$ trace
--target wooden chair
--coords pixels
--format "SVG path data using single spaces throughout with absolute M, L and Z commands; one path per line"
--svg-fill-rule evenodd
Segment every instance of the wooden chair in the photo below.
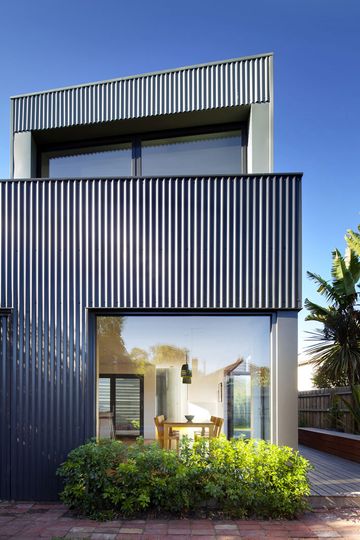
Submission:
M 213 429 L 213 437 L 219 437 L 221 432 L 222 427 L 224 422 L 224 419 L 220 417 L 211 417 L 211 421 L 213 422 L 215 427 Z
M 161 415 L 154 417 L 154 422 L 156 427 L 157 433 L 157 439 L 162 449 L 163 447 L 164 449 L 164 427 L 163 422 L 164 424 L 165 419 L 164 415 Z M 169 444 L 171 448 L 171 444 L 173 440 L 176 442 L 176 449 L 178 452 L 179 448 L 179 438 L 180 440 L 179 432 L 174 431 L 170 428 L 169 437 Z
M 221 432 L 222 427 L 224 422 L 224 419 L 220 417 L 212 416 L 211 415 L 210 420 L 214 425 L 213 432 L 213 437 L 219 437 Z M 195 440 L 197 440 L 202 437 L 207 436 L 208 436 L 208 433 L 205 433 L 205 429 L 207 429 L 208 428 L 203 428 L 201 432 L 195 432 Z

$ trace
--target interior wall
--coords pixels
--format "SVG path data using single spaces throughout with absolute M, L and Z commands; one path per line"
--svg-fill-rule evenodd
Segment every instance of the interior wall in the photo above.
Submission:
M 199 371 L 198 363 L 195 359 L 192 364 L 192 373 L 193 371 L 192 383 L 189 387 L 188 400 L 189 398 L 188 413 L 204 419 L 211 416 L 218 416 L 224 418 L 224 407 L 223 403 L 224 395 L 224 368 L 208 374 L 203 373 Z M 219 401 L 219 384 L 222 383 L 222 401 Z

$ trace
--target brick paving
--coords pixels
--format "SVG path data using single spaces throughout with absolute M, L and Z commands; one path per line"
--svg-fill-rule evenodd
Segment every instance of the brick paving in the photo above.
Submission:
M 360 508 L 319 508 L 307 513 L 295 520 L 227 520 L 219 521 L 207 519 L 167 519 L 121 520 L 98 522 L 88 519 L 82 519 L 69 516 L 67 508 L 60 504 L 41 504 L 15 503 L 11 504 L 3 502 L 0 506 L 0 540 L 7 539 L 25 540 L 36 539 L 45 539 L 52 540 L 63 538 L 98 540 L 138 539 L 155 540 L 163 538 L 178 540 L 193 539 L 204 540 L 275 539 L 339 538 L 353 540 L 360 539 Z

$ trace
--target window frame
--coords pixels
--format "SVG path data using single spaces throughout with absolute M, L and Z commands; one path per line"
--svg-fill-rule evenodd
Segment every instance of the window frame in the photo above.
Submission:
M 138 374 L 106 373 L 99 373 L 98 379 L 105 378 L 110 379 L 110 409 L 114 416 L 114 425 L 116 421 L 116 378 L 131 379 L 138 379 L 140 384 L 140 436 L 144 436 L 144 375 Z M 97 380 L 97 386 L 99 384 Z
M 37 169 L 37 175 L 41 178 L 49 178 L 49 160 L 53 157 L 58 157 L 67 155 L 67 151 L 70 156 L 72 151 L 79 154 L 91 153 L 91 148 L 101 151 L 106 151 L 107 147 L 124 144 L 130 144 L 132 152 L 131 163 L 131 177 L 142 177 L 141 146 L 141 142 L 146 141 L 176 138 L 181 137 L 213 134 L 234 131 L 240 131 L 240 136 L 241 140 L 240 147 L 241 168 L 240 173 L 234 171 L 234 175 L 247 173 L 247 144 L 248 136 L 246 122 L 235 122 L 237 123 L 218 124 L 206 126 L 198 126 L 190 128 L 180 128 L 172 130 L 152 131 L 114 137 L 84 140 L 70 143 L 47 145 L 43 145 L 39 146 Z M 204 175 L 208 175 L 208 171 L 204 171 Z
M 200 316 L 206 318 L 218 317 L 218 316 L 226 318 L 231 316 L 240 317 L 266 317 L 268 321 L 269 355 L 269 366 L 270 371 L 269 392 L 269 441 L 273 441 L 274 425 L 275 421 L 275 411 L 274 402 L 277 398 L 277 387 L 276 383 L 277 363 L 274 347 L 275 331 L 277 316 L 273 310 L 261 309 L 262 310 L 251 309 L 247 310 L 235 308 L 162 308 L 121 308 L 87 307 L 89 322 L 87 337 L 88 348 L 91 366 L 90 370 L 93 374 L 93 387 L 90 383 L 90 390 L 94 398 L 94 420 L 95 422 L 94 433 L 98 433 L 98 422 L 97 418 L 98 410 L 98 379 L 100 375 L 97 352 L 97 317 L 165 317 L 178 316 L 185 317 Z M 228 404 L 225 403 L 226 396 L 228 389 L 225 380 L 223 386 L 223 405 L 227 407 L 226 412 L 228 414 Z M 229 429 L 228 419 L 226 422 L 226 430 Z M 240 374 L 248 374 L 250 371 L 245 371 Z M 142 419 L 144 427 L 144 416 Z

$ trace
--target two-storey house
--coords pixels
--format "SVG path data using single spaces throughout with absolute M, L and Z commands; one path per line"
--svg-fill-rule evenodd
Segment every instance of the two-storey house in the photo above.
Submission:
M 71 449 L 106 431 L 110 421 L 114 437 L 128 441 L 141 434 L 147 441 L 155 438 L 154 416 L 161 415 L 178 419 L 190 414 L 197 419 L 224 418 L 223 432 L 229 437 L 257 437 L 297 447 L 297 313 L 301 306 L 301 218 L 300 195 L 301 173 L 273 173 L 273 87 L 272 54 L 266 54 L 18 96 L 11 99 L 11 178 L 0 183 L 0 499 L 55 499 L 59 488 L 54 472 Z

